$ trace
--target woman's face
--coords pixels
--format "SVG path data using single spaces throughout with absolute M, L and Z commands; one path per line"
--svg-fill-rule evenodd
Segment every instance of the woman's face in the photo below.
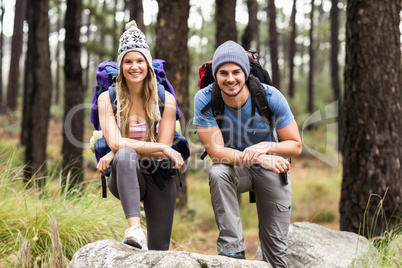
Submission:
M 122 61 L 121 67 L 123 72 L 123 75 L 125 79 L 127 84 L 136 83 L 141 83 L 146 77 L 148 73 L 148 65 L 146 60 L 142 53 L 136 51 L 132 51 L 127 53 L 124 57 Z

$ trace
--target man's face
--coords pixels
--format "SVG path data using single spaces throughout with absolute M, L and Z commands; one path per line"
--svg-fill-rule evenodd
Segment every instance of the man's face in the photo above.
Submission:
M 229 97 L 236 97 L 243 89 L 245 85 L 245 74 L 241 67 L 234 63 L 225 63 L 220 66 L 216 74 L 216 80 L 222 92 Z

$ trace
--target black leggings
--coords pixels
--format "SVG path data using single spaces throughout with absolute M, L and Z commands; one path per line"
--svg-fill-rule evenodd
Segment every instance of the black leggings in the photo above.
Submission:
M 143 201 L 146 218 L 148 246 L 149 250 L 168 250 L 169 248 L 172 227 L 176 196 L 176 185 L 173 177 L 165 179 L 166 187 L 161 191 L 154 182 L 150 174 L 141 173 L 138 162 L 138 155 L 135 150 L 128 148 L 123 148 L 117 152 L 112 163 L 112 171 L 108 181 L 108 186 L 112 194 L 120 200 L 125 214 L 126 218 L 135 217 L 140 217 L 140 201 Z

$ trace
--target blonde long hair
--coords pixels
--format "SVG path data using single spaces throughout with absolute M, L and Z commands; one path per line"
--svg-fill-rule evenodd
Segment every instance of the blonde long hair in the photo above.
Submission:
M 155 75 L 153 69 L 149 67 L 147 62 L 148 68 L 148 74 L 144 80 L 143 93 L 143 101 L 144 105 L 145 117 L 147 128 L 147 140 L 150 141 L 155 142 L 156 140 L 154 128 L 156 124 L 160 119 L 159 105 L 157 104 L 158 99 L 158 95 L 155 98 L 155 94 L 158 94 L 158 90 L 157 92 L 158 87 Z M 127 136 L 129 129 L 129 113 L 131 109 L 132 105 L 131 101 L 131 95 L 126 82 L 124 76 L 122 72 L 120 72 L 117 81 L 116 93 L 117 105 L 116 119 L 117 119 L 119 126 L 121 132 L 124 137 Z

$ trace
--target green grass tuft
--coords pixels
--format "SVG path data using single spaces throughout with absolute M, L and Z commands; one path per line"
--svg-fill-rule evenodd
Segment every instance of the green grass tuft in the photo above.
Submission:
M 96 181 L 87 182 L 80 187 L 86 190 L 79 192 L 73 189 L 70 193 L 61 193 L 60 177 L 47 177 L 44 189 L 28 188 L 28 183 L 24 183 L 23 168 L 13 164 L 19 152 L 15 149 L 8 160 L 0 166 L 0 214 L 2 215 L 0 223 L 0 267 L 12 267 L 15 263 L 19 267 L 47 266 L 52 267 L 65 267 L 76 251 L 86 244 L 101 239 L 122 239 L 122 235 L 126 227 L 124 216 L 119 208 L 122 206 L 116 198 L 102 199 L 99 190 L 100 183 Z M 4 159 L 4 155 L 0 155 L 0 159 Z M 32 178 L 36 180 L 41 178 Z

